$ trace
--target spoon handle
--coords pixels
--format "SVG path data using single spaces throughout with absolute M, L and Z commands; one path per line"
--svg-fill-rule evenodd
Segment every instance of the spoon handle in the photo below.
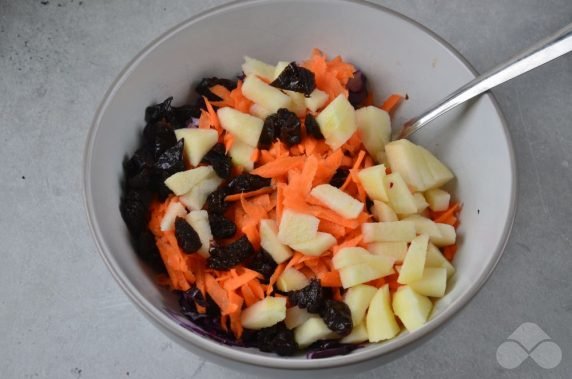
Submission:
M 572 23 L 554 34 L 518 54 L 506 62 L 479 76 L 461 87 L 416 117 L 406 122 L 400 134 L 400 138 L 406 138 L 419 130 L 429 122 L 468 100 L 484 92 L 565 54 L 572 51 Z

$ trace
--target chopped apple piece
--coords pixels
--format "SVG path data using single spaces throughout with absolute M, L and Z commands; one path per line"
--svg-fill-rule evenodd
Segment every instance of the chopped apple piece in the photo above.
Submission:
M 216 190 L 223 181 L 214 171 L 206 177 L 197 184 L 190 189 L 190 191 L 180 197 L 180 201 L 188 208 L 192 210 L 197 210 L 202 208 L 209 194 Z
M 175 195 L 179 196 L 184 194 L 188 192 L 192 187 L 196 185 L 200 182 L 205 178 L 214 172 L 213 168 L 210 166 L 201 166 L 196 168 L 184 171 L 178 172 L 170 176 L 165 180 L 165 184 Z
M 386 176 L 386 167 L 382 164 L 372 166 L 361 170 L 358 175 L 359 180 L 370 199 L 377 200 L 385 202 L 389 201 L 388 195 L 387 195 L 384 183 L 384 179 Z
M 386 111 L 374 106 L 368 106 L 360 108 L 356 112 L 356 121 L 357 127 L 360 131 L 362 140 L 365 147 L 371 156 L 377 157 L 379 153 L 384 152 L 385 146 L 390 140 L 391 134 L 391 123 L 389 115 Z
M 243 113 L 230 107 L 224 107 L 217 110 L 217 113 L 221 126 L 235 137 L 250 146 L 256 147 L 262 131 L 264 121 L 247 113 Z
M 421 146 L 417 146 L 421 153 L 421 155 L 424 159 L 433 177 L 433 181 L 428 189 L 433 188 L 437 188 L 442 186 L 454 178 L 453 174 L 448 167 L 447 167 L 430 152 L 426 149 Z
M 433 305 L 430 299 L 425 296 L 421 295 L 416 292 L 409 286 L 400 286 L 394 294 L 392 305 L 396 317 L 397 315 L 408 331 L 413 331 L 419 328 L 426 323 L 430 314 Z
M 436 246 L 431 243 L 429 243 L 428 247 L 426 260 L 425 264 L 426 268 L 424 269 L 431 268 L 445 268 L 447 272 L 447 278 L 449 278 L 455 273 L 455 269 L 453 265 L 447 260 Z
M 352 320 L 354 327 L 362 323 L 364 319 L 366 312 L 371 300 L 378 290 L 374 287 L 369 285 L 359 284 L 348 289 L 344 296 L 344 301 L 350 309 L 352 317 Z
M 398 263 L 402 263 L 404 259 L 408 249 L 407 242 L 400 241 L 402 242 L 379 242 L 368 244 L 368 249 L 372 254 L 376 255 L 380 255 L 392 257 Z
M 282 243 L 289 245 L 293 245 L 311 240 L 316 237 L 318 229 L 319 219 L 314 216 L 295 212 L 289 209 L 285 209 L 283 212 L 279 227 L 278 238 Z
M 242 90 L 244 96 L 255 103 L 272 112 L 276 112 L 279 108 L 287 108 L 291 101 L 290 97 L 279 89 L 271 86 L 255 76 L 251 75 L 246 77 L 243 83 Z
M 345 247 L 336 252 L 332 259 L 332 263 L 335 269 L 340 269 L 349 266 L 364 263 L 367 258 L 370 254 L 369 251 L 361 247 Z
M 365 322 L 363 322 L 358 325 L 353 327 L 352 332 L 340 340 L 341 343 L 352 344 L 358 344 L 364 342 L 368 340 L 368 334 Z
M 318 89 L 314 89 L 310 95 L 310 96 L 305 98 L 305 104 L 308 109 L 312 112 L 316 112 L 324 106 L 328 102 L 329 97 L 327 93 Z
M 417 213 L 422 213 L 429 205 L 426 200 L 422 193 L 414 193 L 413 195 L 415 203 L 417 207 Z
M 261 247 L 265 250 L 271 255 L 275 262 L 279 264 L 285 261 L 290 258 L 293 254 L 289 247 L 280 242 L 278 238 L 278 229 L 275 221 L 268 219 L 264 219 L 260 221 L 260 231 Z
M 427 235 L 423 234 L 414 239 L 411 243 L 404 259 L 398 279 L 398 283 L 403 284 L 407 284 L 422 279 L 428 246 L 429 238 Z
M 364 204 L 341 190 L 329 184 L 322 184 L 315 187 L 311 190 L 310 194 L 319 200 L 332 210 L 346 218 L 351 219 L 355 219 L 360 213 L 363 210 Z
M 258 330 L 272 326 L 285 319 L 286 315 L 286 297 L 266 297 L 242 311 L 241 318 L 241 322 L 242 326 L 249 329 Z
M 193 228 L 197 233 L 201 242 L 201 246 L 197 252 L 202 256 L 206 258 L 209 258 L 210 243 L 213 238 L 209 223 L 207 211 L 203 210 L 193 210 L 186 216 L 186 220 Z
M 400 332 L 400 328 L 395 318 L 391 304 L 389 286 L 386 284 L 378 289 L 372 298 L 367 313 L 366 320 L 366 324 L 368 335 L 369 342 L 378 342 L 392 338 Z
M 389 164 L 393 172 L 397 172 L 401 174 L 406 183 L 410 185 L 415 191 L 425 191 L 432 188 L 438 188 L 450 180 L 454 177 L 450 170 L 444 165 L 428 151 L 422 147 L 414 144 L 408 140 L 403 139 L 387 143 L 385 150 Z
M 365 223 L 362 225 L 363 242 L 367 243 L 374 242 L 397 242 L 401 241 L 408 242 L 413 240 L 416 236 L 415 224 L 411 221 L 396 221 L 392 222 Z
M 379 256 L 372 256 L 372 258 L 379 259 L 379 258 L 388 259 L 384 262 L 374 262 L 377 263 L 381 263 L 386 265 L 384 270 L 379 269 L 381 265 L 372 265 L 373 259 L 369 262 L 345 267 L 339 270 L 340 277 L 343 288 L 349 288 L 359 284 L 365 283 L 391 274 L 393 271 L 392 265 L 393 261 L 387 257 Z
M 254 116 L 264 120 L 267 117 L 272 114 L 272 112 L 255 103 L 253 103 L 249 109 L 249 113 Z
M 385 189 L 389 199 L 389 203 L 396 213 L 404 215 L 417 213 L 417 206 L 413 195 L 409 190 L 407 185 L 399 173 L 391 173 L 384 178 Z
M 456 238 L 456 232 L 454 227 L 448 224 L 436 223 L 441 237 L 436 237 L 432 238 L 431 242 L 437 246 L 441 247 L 455 244 Z
M 304 94 L 294 91 L 284 90 L 285 93 L 290 97 L 291 101 L 287 109 L 294 113 L 299 117 L 304 117 L 306 113 L 306 109 L 305 98 Z
M 290 63 L 291 62 L 285 61 L 279 61 L 275 67 L 274 70 L 273 79 L 272 77 L 271 81 L 274 81 L 283 71 Z
M 233 165 L 243 167 L 247 171 L 251 171 L 254 167 L 254 163 L 252 159 L 253 152 L 256 148 L 249 145 L 239 140 L 234 140 L 229 152 Z
M 450 201 L 451 195 L 447 192 L 441 189 L 431 189 L 427 191 L 424 194 L 431 210 L 436 211 L 444 211 L 448 209 Z
M 322 134 L 324 135 L 326 143 L 330 146 L 332 150 L 335 150 L 342 146 L 355 132 L 357 128 L 355 120 L 355 112 L 354 108 L 345 97 L 343 94 L 341 94 L 333 100 L 316 118 Z
M 409 286 L 418 293 L 425 296 L 434 297 L 440 297 L 444 296 L 446 290 L 447 278 L 447 270 L 444 268 L 435 268 L 425 267 L 422 278 L 419 280 L 409 283 Z
M 297 306 L 293 306 L 286 310 L 286 317 L 284 321 L 287 328 L 292 329 L 297 327 L 302 324 L 310 318 L 314 316 L 305 309 L 301 308 Z
M 193 166 L 198 166 L 202 159 L 206 154 L 218 141 L 218 132 L 213 129 L 185 128 L 180 129 L 176 129 L 175 133 L 177 140 L 184 139 L 184 155 L 186 160 Z
M 398 217 L 392 208 L 384 202 L 376 200 L 373 200 L 373 205 L 371 209 L 373 216 L 380 222 L 387 222 L 398 221 Z
M 276 283 L 277 287 L 280 291 L 287 292 L 301 289 L 305 287 L 309 284 L 309 280 L 303 273 L 292 267 L 285 270 L 278 278 Z
M 415 225 L 415 229 L 417 234 L 427 234 L 432 242 L 435 238 L 439 239 L 441 236 L 440 230 L 436 223 L 430 219 L 419 215 L 413 215 L 403 218 L 404 221 L 412 221 Z
M 255 75 L 271 82 L 274 78 L 275 67 L 271 65 L 256 59 L 246 56 L 244 58 L 245 62 L 242 66 L 243 73 L 247 76 L 251 75 Z
M 297 343 L 301 348 L 306 347 L 311 344 L 319 340 L 335 338 L 338 335 L 331 330 L 330 330 L 322 319 L 322 318 L 314 316 L 305 321 L 302 325 L 298 326 L 294 331 L 294 338 Z
M 181 203 L 177 202 L 172 202 L 168 206 L 162 219 L 160 223 L 160 227 L 161 231 L 173 230 L 175 221 L 177 217 L 184 217 L 188 214 L 185 208 Z
M 301 253 L 305 255 L 314 256 L 319 256 L 337 243 L 336 238 L 332 235 L 328 233 L 321 232 L 317 232 L 316 236 L 312 239 L 304 242 L 291 245 L 292 249 Z

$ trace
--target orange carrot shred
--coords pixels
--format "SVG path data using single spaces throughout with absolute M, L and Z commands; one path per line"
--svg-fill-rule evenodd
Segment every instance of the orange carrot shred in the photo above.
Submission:
M 273 189 L 270 187 L 264 187 L 257 190 L 252 191 L 248 192 L 244 192 L 226 196 L 224 200 L 228 202 L 237 201 L 243 199 L 247 199 L 253 197 L 255 197 L 261 195 L 268 194 L 273 192 Z
M 270 278 L 269 281 L 267 288 L 266 293 L 267 296 L 271 294 L 273 291 L 273 286 L 276 282 L 281 274 L 285 269 L 286 265 L 285 261 L 277 266 L 274 272 Z

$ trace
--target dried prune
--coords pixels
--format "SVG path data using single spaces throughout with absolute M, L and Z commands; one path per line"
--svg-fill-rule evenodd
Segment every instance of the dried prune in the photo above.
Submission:
M 226 218 L 221 214 L 209 212 L 208 215 L 209 223 L 212 234 L 215 239 L 220 239 L 229 238 L 233 236 L 236 232 L 237 228 L 234 222 Z
M 222 100 L 221 98 L 210 91 L 210 88 L 216 85 L 220 85 L 224 87 L 229 90 L 235 89 L 237 85 L 236 81 L 231 80 L 222 78 L 214 77 L 207 77 L 203 78 L 195 88 L 195 90 L 200 96 L 204 96 L 210 101 L 218 101 Z
M 253 270 L 258 272 L 263 275 L 264 279 L 261 281 L 266 284 L 269 280 L 277 266 L 277 264 L 269 253 L 263 249 L 262 249 L 252 257 L 247 264 L 246 267 Z
M 120 211 L 125 222 L 132 234 L 137 234 L 146 229 L 149 217 L 149 212 L 148 208 L 150 203 L 151 198 L 150 193 L 133 190 L 129 190 L 125 196 L 122 199 L 120 203 Z
M 343 185 L 347 178 L 349 174 L 349 168 L 345 167 L 339 167 L 336 171 L 333 176 L 330 180 L 329 184 L 335 187 L 339 188 Z
M 145 189 L 149 187 L 152 181 L 153 171 L 149 168 L 144 168 L 138 173 L 132 176 L 127 179 L 127 184 L 129 188 L 138 189 Z
M 258 142 L 258 148 L 263 149 L 269 149 L 277 137 L 276 132 L 276 123 L 274 119 L 270 116 L 265 119 L 261 133 Z
M 324 300 L 324 292 L 319 280 L 315 279 L 311 279 L 309 284 L 305 287 L 299 290 L 295 291 L 291 291 L 287 294 L 290 301 L 293 305 L 297 305 L 301 308 L 306 308 L 308 312 L 315 313 L 319 313 L 323 306 Z
M 312 114 L 308 113 L 305 118 L 304 124 L 306 129 L 307 134 L 319 140 L 323 140 L 324 138 L 323 134 L 321 132 L 319 125 L 316 120 L 314 116 Z
M 171 107 L 170 113 L 168 113 L 167 118 L 170 123 L 174 129 L 178 129 L 187 127 L 191 122 L 193 118 L 199 118 L 201 113 L 200 108 L 193 105 L 184 105 L 180 107 Z
M 132 177 L 140 173 L 143 169 L 148 168 L 152 168 L 154 163 L 154 158 L 152 152 L 146 147 L 142 147 L 135 152 L 131 158 L 125 161 L 123 166 L 125 173 L 127 177 Z
M 198 288 L 194 285 L 186 291 L 179 294 L 179 304 L 181 308 L 181 312 L 192 321 L 197 322 L 202 325 L 202 321 L 205 321 L 209 319 L 217 318 L 220 314 L 220 309 L 208 294 L 206 294 L 206 299 Z M 200 313 L 197 309 L 197 305 L 206 308 L 206 313 Z
M 306 357 L 309 359 L 318 359 L 327 358 L 335 356 L 345 355 L 362 346 L 357 344 L 349 343 L 340 343 L 339 340 L 319 340 L 308 347 L 308 351 Z
M 224 213 L 227 208 L 229 207 L 229 203 L 224 200 L 231 192 L 225 187 L 221 187 L 208 195 L 206 202 L 206 206 L 210 214 L 211 213 L 215 213 L 220 214 Z
M 163 261 L 157 248 L 154 235 L 147 229 L 142 232 L 139 235 L 134 241 L 135 247 L 136 252 L 138 256 L 157 272 L 167 272 Z
M 167 172 L 171 175 L 177 172 L 185 170 L 183 159 L 183 153 L 184 141 L 182 138 L 181 140 L 166 150 L 160 155 L 155 164 L 156 170 Z
M 270 115 L 265 119 L 261 136 L 262 142 L 259 138 L 259 148 L 269 148 L 273 141 L 278 138 L 288 146 L 291 146 L 301 142 L 301 125 L 299 120 L 294 113 L 284 108 L 280 108 L 276 113 Z
M 366 197 L 366 201 L 365 202 L 366 208 L 369 213 L 371 213 L 371 208 L 373 207 L 374 203 L 372 199 L 368 197 Z
M 283 321 L 273 325 L 273 326 L 261 329 L 257 333 L 257 345 L 262 352 L 273 352 L 281 356 L 290 356 L 294 354 L 298 351 L 298 345 L 295 340 L 293 331 L 287 328 Z
M 231 175 L 232 163 L 231 159 L 226 153 L 225 149 L 224 144 L 218 143 L 213 146 L 213 148 L 203 157 L 202 161 L 212 165 L 215 172 L 220 178 L 224 179 L 228 179 Z
M 253 174 L 242 174 L 232 179 L 228 184 L 229 194 L 235 194 L 237 193 L 253 191 L 261 188 L 270 186 L 271 182 L 271 178 L 264 178 L 260 176 Z
M 195 230 L 185 219 L 181 217 L 177 217 L 175 221 L 175 234 L 177 242 L 179 246 L 184 253 L 189 254 L 197 251 L 202 245 L 201 241 L 198 234 Z
M 307 69 L 299 66 L 295 62 L 291 62 L 270 85 L 285 90 L 289 90 L 302 93 L 307 97 L 309 96 L 316 87 L 315 78 L 314 73 Z
M 168 149 L 177 143 L 177 139 L 175 135 L 174 130 L 170 124 L 163 120 L 156 122 L 147 124 L 144 129 L 143 134 L 145 141 L 150 148 L 154 159 L 158 159 L 160 155 L 164 153 Z
M 349 94 L 348 99 L 351 104 L 356 108 L 363 106 L 366 100 L 368 95 L 367 86 L 367 79 L 365 75 L 359 70 L 354 73 L 354 75 L 348 82 L 346 86 Z
M 145 121 L 149 124 L 153 124 L 163 119 L 166 119 L 168 114 L 171 110 L 171 103 L 174 97 L 169 97 L 162 102 L 154 105 L 148 106 L 145 111 Z
M 241 263 L 254 253 L 254 249 L 252 245 L 246 237 L 247 236 L 243 236 L 231 244 L 224 247 L 216 247 L 210 250 L 210 255 L 207 261 L 207 267 L 218 270 L 227 270 Z
M 353 326 L 352 318 L 350 309 L 346 303 L 339 301 L 327 299 L 320 311 L 320 315 L 329 329 L 333 330 L 342 336 L 349 334 L 352 330 Z

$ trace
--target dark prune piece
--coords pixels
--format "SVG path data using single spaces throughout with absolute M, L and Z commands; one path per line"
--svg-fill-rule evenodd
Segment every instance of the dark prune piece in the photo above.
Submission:
M 308 312 L 313 313 L 319 313 L 323 305 L 324 301 L 324 292 L 319 280 L 315 279 L 311 279 L 309 284 L 305 287 L 299 290 L 295 291 L 290 291 L 287 296 L 293 305 L 297 305 L 301 308 L 306 308 Z
M 259 148 L 269 148 L 273 141 L 278 138 L 288 146 L 291 146 L 301 142 L 301 125 L 299 120 L 294 113 L 284 108 L 280 108 L 277 112 L 266 117 L 263 127 L 263 131 L 261 135 L 262 141 L 259 138 Z
M 328 299 L 324 302 L 324 305 L 320 311 L 320 315 L 329 329 L 333 330 L 342 336 L 344 336 L 350 333 L 353 327 L 352 317 L 350 309 L 346 303 L 339 301 Z
M 185 219 L 181 217 L 177 217 L 175 221 L 175 235 L 179 246 L 184 253 L 189 254 L 197 251 L 202 245 L 201 241 L 198 234 L 195 230 Z
M 291 62 L 270 85 L 285 90 L 289 90 L 302 93 L 307 97 L 309 96 L 316 87 L 314 73 L 307 69 L 299 66 L 295 62 Z
M 260 329 L 256 335 L 257 339 L 257 345 L 262 352 L 273 352 L 281 356 L 290 356 L 296 353 L 299 347 L 295 340 L 293 331 L 287 328 L 284 322 L 280 322 L 270 327 Z
M 231 192 L 225 186 L 214 191 L 207 197 L 206 204 L 209 213 L 214 213 L 221 214 L 225 212 L 225 210 L 229 207 L 229 203 L 224 200 Z
M 228 179 L 231 175 L 232 163 L 230 156 L 226 155 L 224 144 L 218 143 L 203 157 L 202 161 L 212 165 L 215 172 L 220 178 L 224 179 Z
M 354 75 L 348 82 L 346 86 L 348 90 L 349 94 L 348 99 L 351 104 L 356 108 L 363 106 L 366 100 L 368 95 L 367 86 L 367 79 L 365 75 L 359 70 L 354 73 Z
M 129 188 L 138 189 L 145 189 L 149 187 L 152 181 L 153 174 L 151 168 L 144 168 L 138 173 L 132 176 L 127 179 L 127 184 Z
M 264 178 L 260 176 L 246 173 L 247 174 L 242 174 L 234 178 L 228 183 L 228 187 L 230 194 L 234 194 L 244 192 L 248 192 L 260 189 L 261 188 L 270 186 L 271 182 L 271 178 Z
M 231 238 L 235 234 L 237 229 L 235 223 L 221 215 L 221 214 L 209 212 L 208 215 L 209 223 L 213 237 L 217 239 Z
M 151 199 L 150 194 L 130 189 L 120 202 L 120 211 L 125 222 L 128 228 L 133 234 L 137 234 L 143 231 L 147 226 L 149 215 L 149 209 L 148 209 Z
M 157 272 L 166 272 L 166 268 L 156 245 L 155 236 L 147 229 L 141 233 L 134 241 L 137 255 L 153 269 Z
M 174 130 L 168 122 L 162 120 L 155 123 L 148 123 L 144 129 L 143 134 L 146 143 L 151 149 L 154 159 L 156 159 L 168 149 L 177 143 L 177 139 L 175 135 Z
M 346 355 L 364 345 L 341 343 L 337 340 L 319 340 L 314 343 L 308 347 L 308 351 L 306 357 L 309 359 L 319 359 L 326 358 L 343 355 Z
M 262 282 L 265 284 L 269 282 L 269 280 L 277 266 L 277 264 L 269 253 L 262 248 L 258 253 L 253 256 L 246 266 L 248 268 L 258 272 L 263 275 L 264 279 Z
M 168 114 L 171 110 L 171 103 L 174 97 L 170 97 L 160 103 L 153 105 L 147 107 L 145 111 L 145 122 L 153 124 L 163 119 L 166 119 Z
M 254 253 L 254 248 L 246 237 L 247 236 L 243 236 L 231 244 L 224 247 L 217 247 L 210 250 L 210 255 L 207 261 L 207 267 L 218 270 L 227 270 L 241 263 Z
M 206 295 L 206 299 L 197 287 L 194 285 L 186 291 L 179 294 L 179 303 L 182 313 L 191 320 L 196 322 L 214 318 L 220 316 L 220 309 L 208 294 Z M 206 308 L 206 313 L 199 313 L 197 309 L 197 305 Z
M 306 130 L 307 134 L 319 140 L 324 140 L 325 138 L 321 132 L 319 125 L 316 120 L 314 116 L 309 113 L 306 116 L 304 123 Z
M 185 170 L 183 159 L 183 153 L 184 141 L 182 138 L 181 140 L 166 150 L 160 155 L 155 164 L 155 168 L 159 171 L 165 172 L 171 175 L 177 172 Z
M 216 85 L 221 85 L 227 89 L 231 90 L 235 89 L 237 85 L 236 81 L 228 79 L 213 77 L 203 78 L 195 88 L 195 90 L 200 96 L 204 96 L 210 101 L 218 101 L 222 100 L 221 98 L 210 91 L 210 88 Z
M 171 107 L 171 110 L 167 117 L 168 120 L 171 124 L 174 129 L 178 129 L 187 127 L 191 122 L 193 118 L 199 118 L 201 114 L 200 108 L 193 105 L 184 105 L 180 107 Z
M 371 213 L 371 208 L 373 207 L 374 203 L 372 199 L 368 197 L 366 197 L 366 201 L 365 202 L 366 208 L 369 213 Z
M 258 143 L 258 148 L 263 149 L 269 149 L 277 137 L 276 132 L 276 123 L 274 119 L 270 116 L 265 119 Z
M 347 178 L 349 174 L 349 168 L 343 167 L 339 167 L 336 171 L 333 176 L 330 180 L 329 184 L 335 187 L 339 188 L 343 185 Z
M 148 168 L 152 168 L 154 163 L 154 158 L 152 152 L 148 148 L 144 147 L 137 150 L 130 159 L 126 160 L 123 165 L 125 173 L 127 177 L 132 177 L 140 173 L 143 169 Z

